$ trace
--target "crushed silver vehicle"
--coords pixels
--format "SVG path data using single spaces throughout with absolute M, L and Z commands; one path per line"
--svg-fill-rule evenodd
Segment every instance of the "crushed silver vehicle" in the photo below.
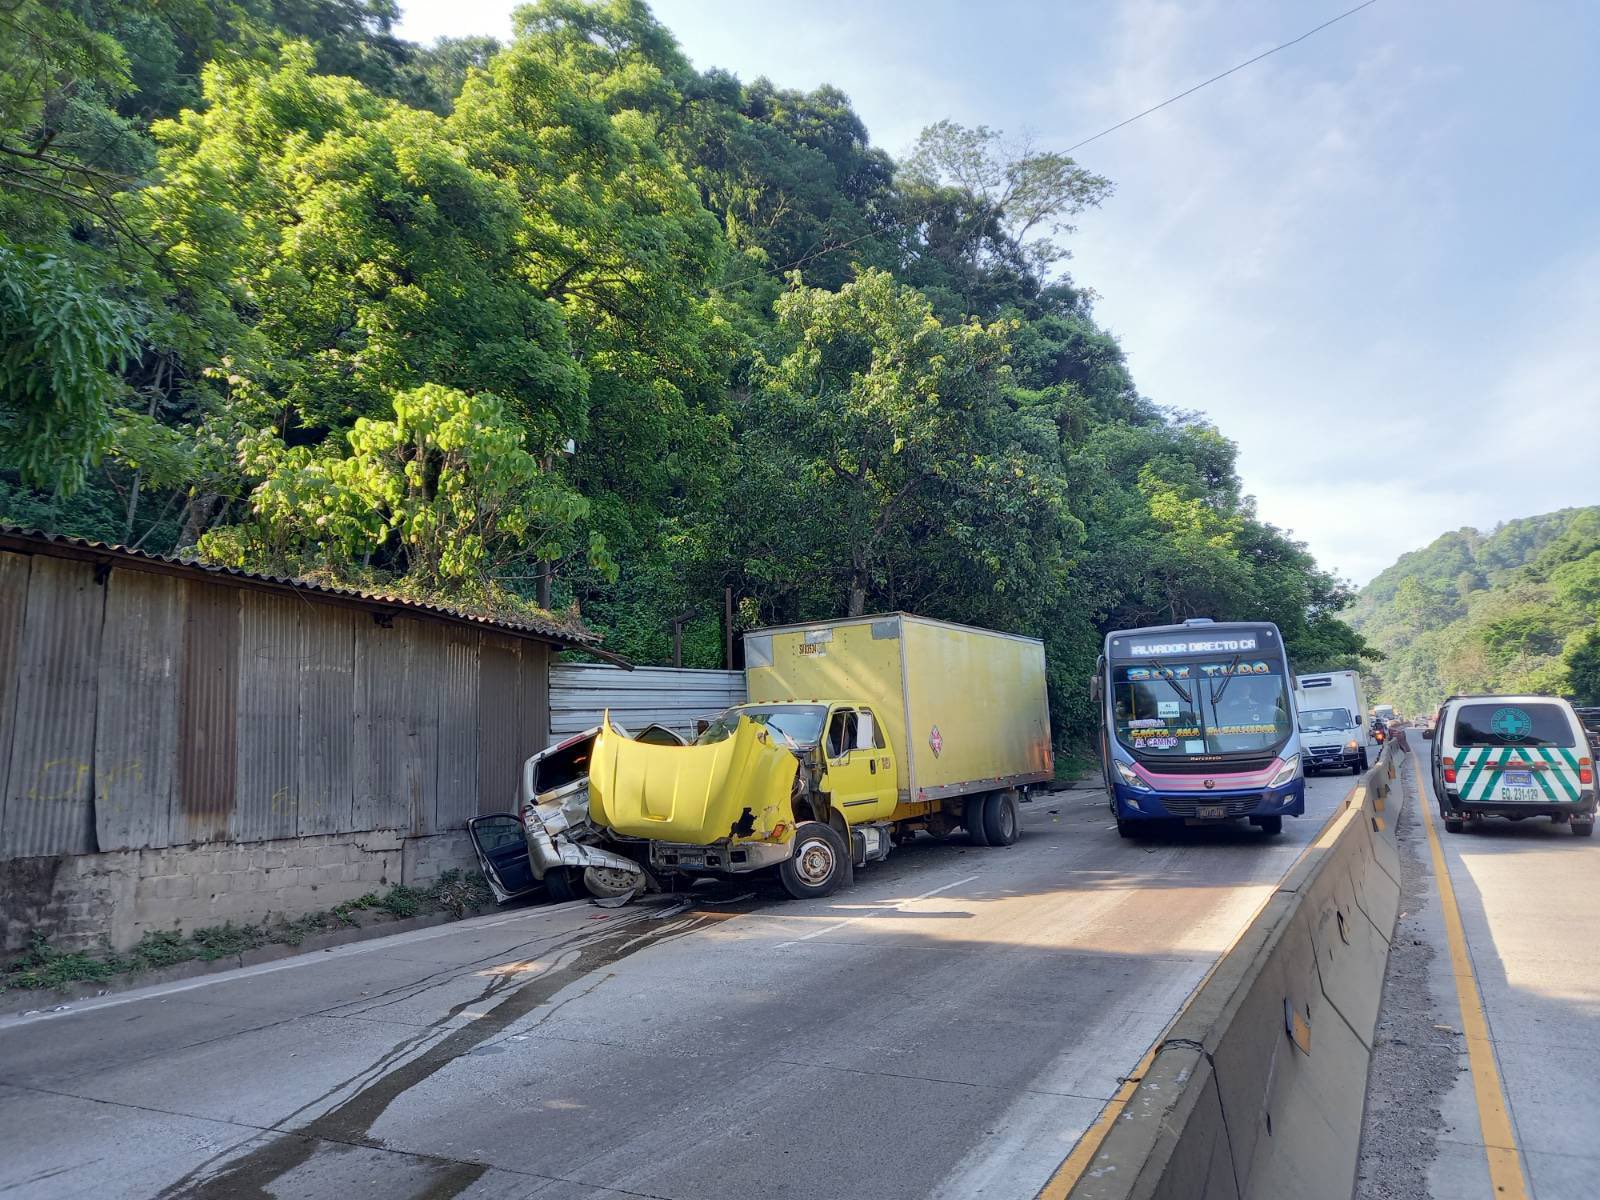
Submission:
M 478 857 L 492 891 L 501 903 L 534 892 L 541 885 L 552 900 L 569 900 L 585 893 L 600 898 L 630 897 L 654 886 L 647 868 L 648 844 L 641 840 L 625 838 L 591 821 L 589 810 L 589 765 L 599 725 L 570 737 L 526 759 L 521 772 L 517 813 L 474 818 L 468 825 Z M 684 739 L 668 727 L 652 724 L 633 736 L 613 723 L 611 728 L 634 739 L 655 744 L 684 745 Z

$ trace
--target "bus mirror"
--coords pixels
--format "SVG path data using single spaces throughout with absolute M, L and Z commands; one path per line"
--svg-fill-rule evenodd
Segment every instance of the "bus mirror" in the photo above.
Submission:
M 1091 677 L 1089 691 L 1092 702 L 1098 703 L 1102 697 L 1102 677 L 1097 674 Z

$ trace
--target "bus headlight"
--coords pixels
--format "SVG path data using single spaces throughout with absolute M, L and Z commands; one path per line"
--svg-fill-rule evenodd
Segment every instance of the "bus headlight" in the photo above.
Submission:
M 1283 786 L 1296 777 L 1300 769 L 1300 756 L 1296 754 L 1285 760 L 1279 770 L 1275 773 L 1268 786 L 1272 788 Z
M 1125 784 L 1134 790 L 1148 792 L 1152 790 L 1149 784 L 1144 781 L 1129 765 L 1117 760 L 1113 760 L 1113 765 L 1117 773 Z

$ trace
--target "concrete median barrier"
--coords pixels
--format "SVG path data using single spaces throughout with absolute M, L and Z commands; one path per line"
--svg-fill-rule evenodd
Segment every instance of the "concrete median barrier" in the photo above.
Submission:
M 1185 1007 L 1158 1049 L 1130 1099 L 1069 1195 L 1077 1200 L 1347 1200 L 1353 1191 L 1368 1069 L 1389 947 L 1399 913 L 1399 863 L 1393 828 L 1404 792 L 1390 787 L 1399 750 L 1392 745 L 1358 783 L 1346 802 Z

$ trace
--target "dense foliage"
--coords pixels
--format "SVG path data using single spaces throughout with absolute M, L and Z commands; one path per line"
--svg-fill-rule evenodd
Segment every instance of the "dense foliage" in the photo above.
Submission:
M 1425 548 L 1404 555 L 1360 592 L 1353 617 L 1361 632 L 1385 653 L 1385 660 L 1374 668 L 1378 693 L 1408 712 L 1431 711 L 1447 694 L 1469 692 L 1537 692 L 1569 695 L 1582 704 L 1600 705 L 1600 507 L 1588 507 L 1513 520 L 1486 534 L 1467 527 L 1441 536 Z
M 1066 156 L 939 120 L 900 165 L 874 146 L 845 96 L 696 71 L 640 0 L 546 0 L 519 10 L 510 44 L 473 37 L 418 48 L 392 35 L 393 0 L 11 0 L 0 22 L 0 519 L 250 567 L 350 580 L 493 610 L 537 603 L 576 610 L 624 656 L 664 661 L 673 622 L 686 623 L 685 662 L 715 665 L 723 589 L 732 589 L 741 626 L 898 608 L 1045 637 L 1060 732 L 1087 729 L 1086 681 L 1104 628 L 1200 615 L 1277 619 L 1302 667 L 1349 666 L 1365 646 L 1336 616 L 1348 594 L 1242 496 L 1232 444 L 1207 423 L 1142 398 L 1066 265 L 1073 216 L 1108 199 L 1112 185 Z

